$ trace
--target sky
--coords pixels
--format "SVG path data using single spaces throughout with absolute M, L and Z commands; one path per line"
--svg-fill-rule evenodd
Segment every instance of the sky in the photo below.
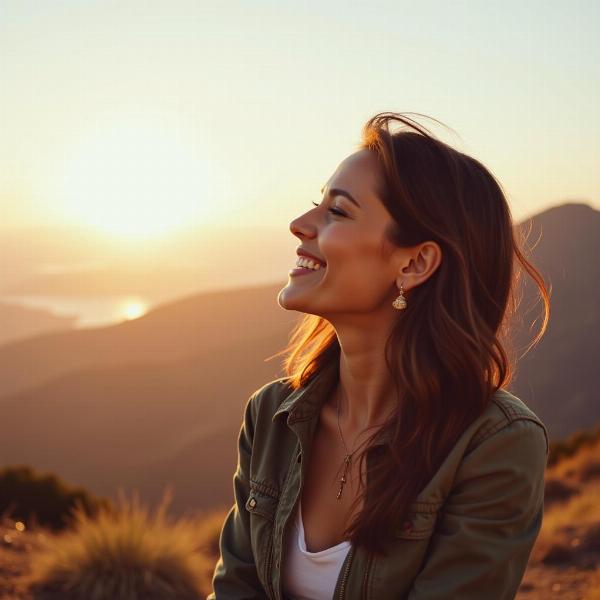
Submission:
M 195 224 L 288 227 L 289 222 L 321 199 L 320 189 L 342 160 L 358 147 L 362 125 L 373 114 L 383 111 L 422 113 L 451 127 L 449 131 L 426 119 L 419 120 L 443 140 L 483 162 L 502 183 L 516 221 L 566 201 L 582 201 L 600 209 L 600 3 L 593 1 L 420 2 L 388 1 L 186 1 L 0 0 L 0 228 L 35 224 L 85 224 L 126 235 L 150 235 Z

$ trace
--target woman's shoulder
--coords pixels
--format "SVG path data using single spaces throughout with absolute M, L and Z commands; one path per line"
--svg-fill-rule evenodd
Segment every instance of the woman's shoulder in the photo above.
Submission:
M 502 438 L 512 433 L 513 437 L 535 436 L 544 440 L 546 456 L 549 451 L 549 434 L 543 421 L 522 399 L 506 389 L 500 387 L 492 396 L 486 408 L 470 427 L 471 432 L 469 445 L 472 450 L 499 432 L 503 431 Z
M 266 417 L 274 414 L 285 398 L 289 396 L 293 391 L 288 377 L 282 377 L 268 381 L 258 388 L 252 393 L 249 401 L 254 405 L 253 407 L 256 414 L 262 414 Z

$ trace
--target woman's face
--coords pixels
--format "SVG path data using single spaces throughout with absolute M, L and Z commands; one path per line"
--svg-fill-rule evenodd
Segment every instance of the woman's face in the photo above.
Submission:
M 389 315 L 395 311 L 391 304 L 398 294 L 398 286 L 401 279 L 402 250 L 393 248 L 385 241 L 384 230 L 394 221 L 377 195 L 381 173 L 375 152 L 371 150 L 361 150 L 345 158 L 322 189 L 323 201 L 290 222 L 290 231 L 300 239 L 298 246 L 325 262 L 326 266 L 316 271 L 308 270 L 298 275 L 290 274 L 288 284 L 279 292 L 278 302 L 283 308 L 318 315 L 329 320 L 336 315 L 365 315 L 383 311 Z

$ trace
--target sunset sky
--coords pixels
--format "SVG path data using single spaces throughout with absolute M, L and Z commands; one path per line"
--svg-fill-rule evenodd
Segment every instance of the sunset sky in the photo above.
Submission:
M 458 135 L 421 120 L 444 140 L 484 162 L 501 181 L 517 220 L 567 200 L 584 201 L 600 209 L 600 35 L 600 5 L 596 2 L 474 2 L 332 1 L 274 2 L 130 1 L 1 0 L 0 15 L 0 227 L 46 223 L 74 223 L 132 236 L 151 235 L 196 223 L 284 226 L 321 198 L 319 190 L 343 158 L 355 150 L 364 121 L 379 111 L 410 111 L 428 114 L 453 128 Z

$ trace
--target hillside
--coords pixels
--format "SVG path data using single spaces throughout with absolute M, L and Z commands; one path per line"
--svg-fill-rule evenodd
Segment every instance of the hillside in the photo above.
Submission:
M 137 322 L 138 331 L 129 338 L 128 348 L 147 343 L 146 357 L 134 352 L 120 364 L 82 368 L 55 376 L 44 382 L 0 399 L 4 422 L 21 423 L 21 427 L 8 428 L 0 439 L 0 454 L 3 464 L 31 464 L 41 469 L 52 470 L 100 494 L 114 496 L 117 486 L 139 489 L 145 501 L 155 504 L 167 483 L 174 483 L 176 493 L 171 507 L 178 512 L 190 507 L 209 507 L 227 501 L 231 495 L 231 478 L 236 462 L 236 443 L 243 407 L 250 394 L 266 381 L 278 377 L 279 361 L 263 361 L 285 344 L 290 324 L 283 322 L 278 327 L 274 318 L 266 328 L 259 320 L 235 315 L 236 306 L 224 306 L 200 328 L 201 317 L 185 313 L 180 304 L 164 317 L 173 327 L 164 326 L 163 320 L 152 313 Z M 93 362 L 90 356 L 102 354 L 104 362 L 116 362 L 115 356 L 130 354 L 122 347 L 103 346 L 101 339 L 94 348 L 86 347 L 79 361 Z M 181 328 L 181 344 L 176 348 L 177 314 L 182 322 L 197 323 L 197 328 Z M 91 340 L 107 331 L 69 332 L 76 339 L 78 333 Z M 274 290 L 262 290 L 265 303 L 276 294 Z M 57 341 L 56 337 L 48 336 L 39 340 L 39 344 Z M 151 344 L 149 340 L 154 334 L 156 342 Z M 154 361 L 147 359 L 154 352 Z
M 551 290 L 551 311 L 548 329 L 542 341 L 518 362 L 517 374 L 510 389 L 530 406 L 544 421 L 552 438 L 563 438 L 600 420 L 600 404 L 597 400 L 596 379 L 600 349 L 599 339 L 600 327 L 600 263 L 597 259 L 600 252 L 600 212 L 584 204 L 573 203 L 556 206 L 533 217 L 530 244 L 536 244 L 533 257 Z M 535 305 L 534 286 L 526 279 L 520 317 L 524 321 L 517 329 L 516 342 L 521 354 L 541 325 L 541 304 Z M 519 226 L 526 230 L 529 225 L 524 223 Z M 536 324 L 530 329 L 531 323 L 536 317 Z
M 38 468 L 51 470 L 100 494 L 113 495 L 119 485 L 139 488 L 145 501 L 155 503 L 167 483 L 175 484 L 174 510 L 210 508 L 229 500 L 236 457 L 236 439 L 241 421 L 243 405 L 251 393 L 266 382 L 282 375 L 280 357 L 264 362 L 286 345 L 290 331 L 302 314 L 283 310 L 276 302 L 277 294 L 284 283 L 204 293 L 162 304 L 139 319 L 111 326 L 46 334 L 0 346 L 0 407 L 5 422 L 19 425 L 5 428 L 0 439 L 0 454 L 4 465 L 26 463 Z M 551 289 L 552 301 L 549 330 L 538 346 L 519 361 L 516 377 L 508 388 L 530 406 L 546 423 L 552 440 L 600 421 L 600 410 L 593 378 L 597 361 L 600 312 L 597 303 L 600 265 L 593 259 L 600 234 L 600 213 L 583 204 L 564 204 L 533 217 L 530 245 L 542 236 L 532 253 Z M 535 308 L 530 284 L 525 285 L 520 317 L 522 325 L 517 331 L 518 346 L 524 347 L 538 330 L 540 305 Z
M 276 285 L 217 292 L 208 292 L 160 305 L 140 318 L 110 326 L 65 331 L 37 336 L 0 346 L 0 407 L 4 397 L 13 395 L 69 373 L 81 370 L 116 367 L 120 369 L 129 365 L 150 364 L 165 364 L 187 359 L 207 351 L 232 348 L 239 345 L 249 348 L 257 340 L 272 336 L 280 332 L 284 337 L 299 315 L 285 311 L 276 302 L 277 293 L 286 283 Z
M 541 533 L 534 546 L 518 598 L 520 600 L 540 600 L 548 598 L 600 600 L 600 441 L 596 441 L 593 445 L 583 446 L 571 457 L 562 459 L 546 471 L 545 510 Z
M 0 345 L 38 335 L 69 329 L 75 327 L 77 319 L 76 315 L 70 316 L 61 316 L 44 309 L 25 307 L 0 300 Z

